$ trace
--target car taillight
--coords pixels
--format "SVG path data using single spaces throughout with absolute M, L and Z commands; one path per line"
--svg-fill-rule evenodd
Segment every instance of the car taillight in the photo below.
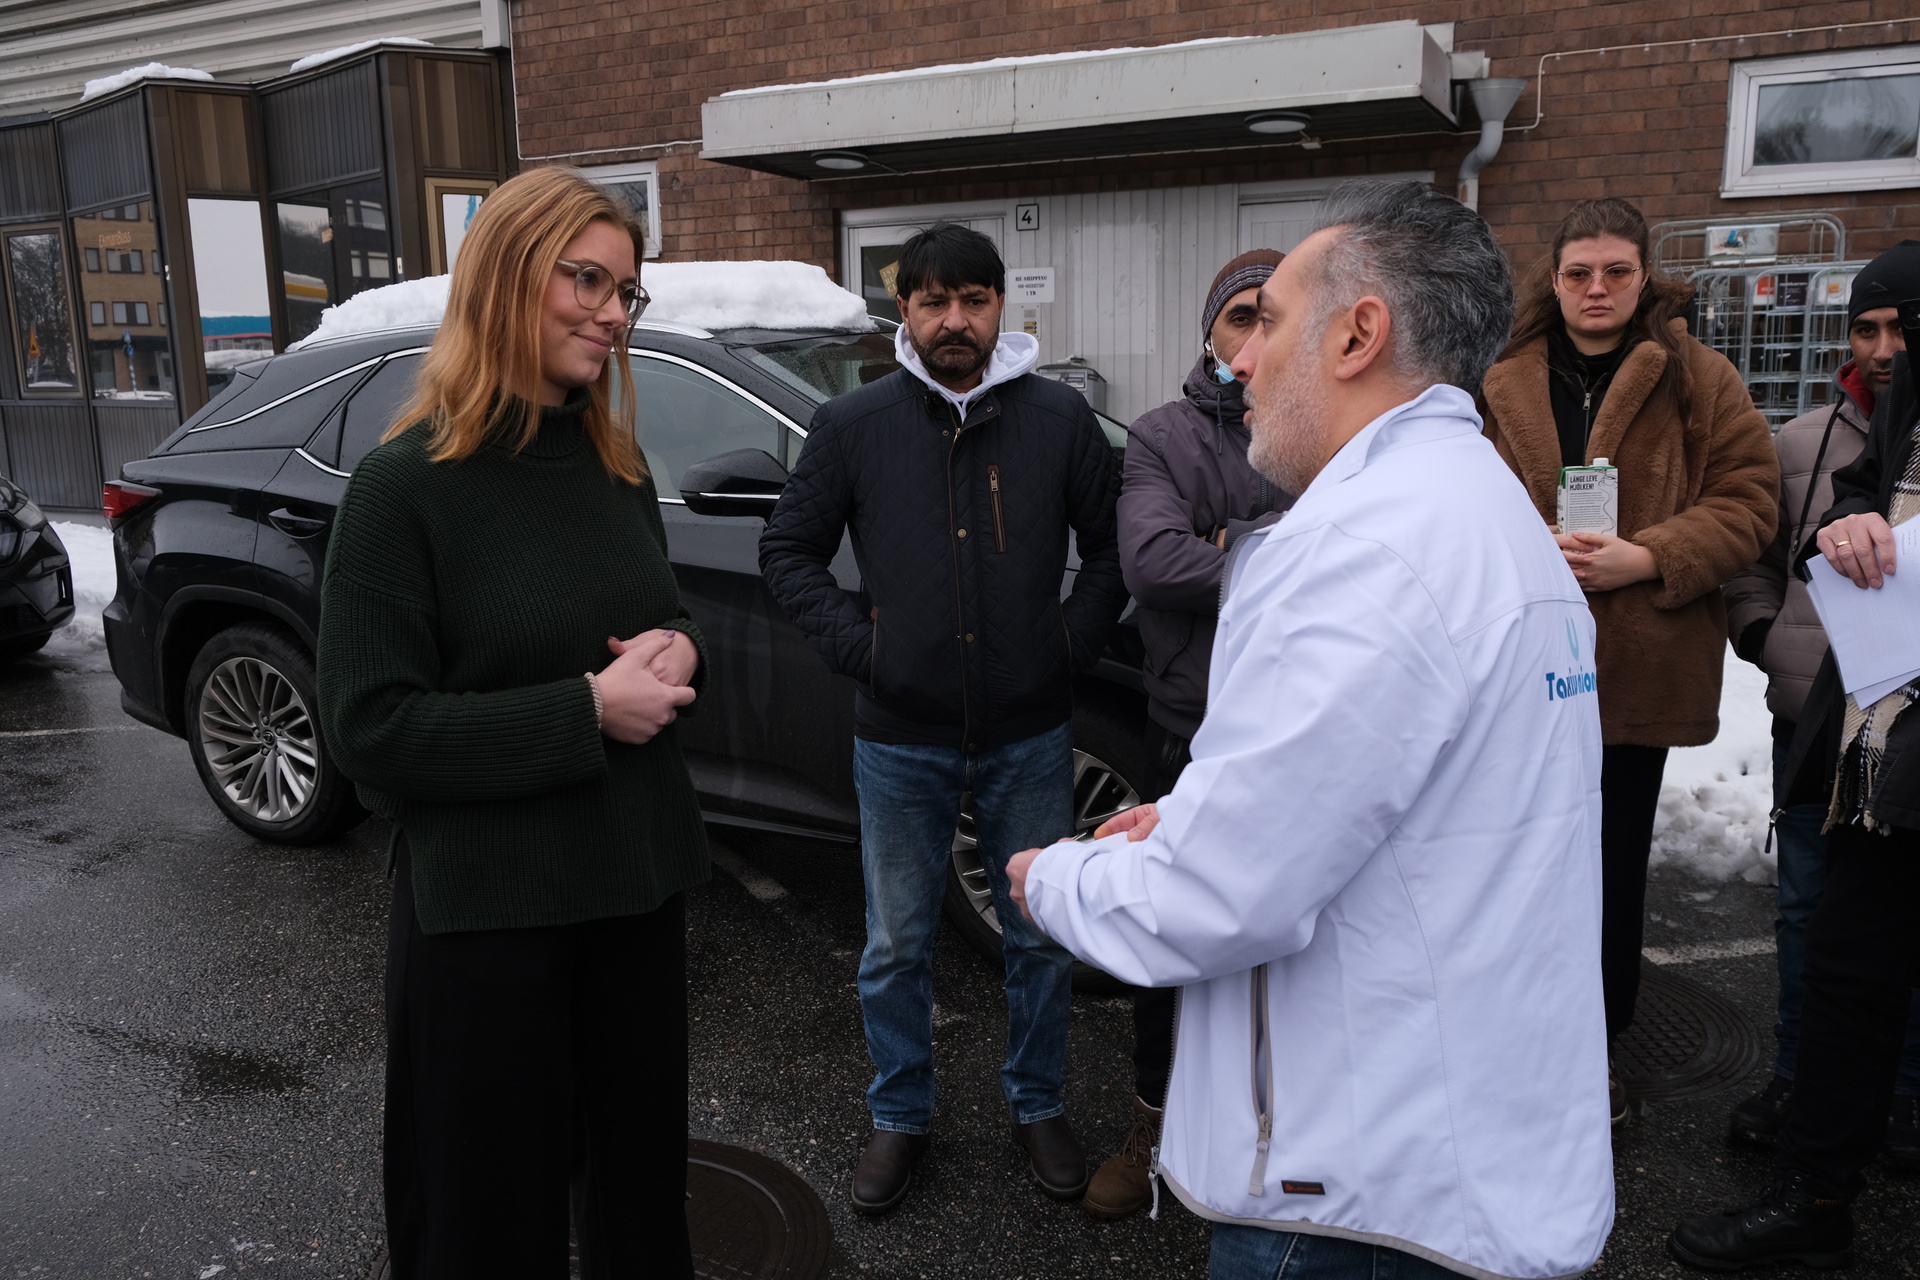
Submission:
M 104 483 L 102 491 L 103 510 L 108 520 L 116 522 L 123 519 L 137 508 L 160 495 L 160 490 L 125 480 L 115 480 Z

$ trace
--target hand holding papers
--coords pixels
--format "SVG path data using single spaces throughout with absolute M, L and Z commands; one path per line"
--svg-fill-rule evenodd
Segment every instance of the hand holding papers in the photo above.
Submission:
M 1809 561 L 1811 597 L 1831 644 L 1845 689 L 1862 708 L 1920 676 L 1920 571 L 1920 520 L 1910 520 L 1892 529 L 1897 560 L 1908 572 L 1885 575 L 1879 589 L 1861 589 L 1819 557 Z

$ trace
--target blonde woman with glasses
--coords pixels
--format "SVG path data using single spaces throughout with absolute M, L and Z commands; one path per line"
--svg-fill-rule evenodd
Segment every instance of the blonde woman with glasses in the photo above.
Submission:
M 1647 224 L 1634 205 L 1612 198 L 1581 202 L 1562 220 L 1550 256 L 1534 271 L 1506 351 L 1483 381 L 1486 431 L 1551 526 L 1596 619 L 1595 652 L 1551 655 L 1564 684 L 1548 679 L 1547 696 L 1598 696 L 1604 743 L 1602 782 L 1603 972 L 1609 1045 L 1632 1021 L 1639 983 L 1646 874 L 1667 749 L 1708 743 L 1716 736 L 1726 630 L 1720 586 L 1759 557 L 1776 530 L 1779 475 L 1767 422 L 1755 408 L 1738 372 L 1725 358 L 1689 336 L 1682 314 L 1692 291 L 1652 272 Z M 1560 469 L 1603 459 L 1618 469 L 1617 528 L 1612 532 L 1562 531 L 1556 526 Z M 1628 1114 L 1625 1093 L 1610 1074 L 1614 1123 Z
M 647 299 L 636 278 L 643 235 L 622 208 L 572 170 L 525 172 L 491 194 L 474 220 L 453 273 L 448 308 L 409 405 L 356 471 L 339 510 L 326 568 L 318 665 L 322 729 L 365 803 L 393 822 L 384 1191 L 395 1280 L 566 1275 L 570 1210 L 587 1276 L 692 1276 L 685 1217 L 687 1035 L 684 890 L 709 875 L 703 827 L 673 726 L 700 688 L 705 644 L 677 596 L 655 489 L 635 440 L 626 338 Z

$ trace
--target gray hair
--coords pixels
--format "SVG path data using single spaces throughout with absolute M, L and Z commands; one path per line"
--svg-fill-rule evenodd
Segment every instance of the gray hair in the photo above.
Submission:
M 1372 294 L 1385 300 L 1391 319 L 1392 344 L 1388 356 L 1399 371 L 1432 383 L 1449 383 L 1476 394 L 1484 375 L 1508 341 L 1515 311 L 1508 261 L 1481 216 L 1423 182 L 1374 180 L 1343 183 L 1320 205 L 1314 230 L 1340 228 L 1320 264 L 1326 313 Z

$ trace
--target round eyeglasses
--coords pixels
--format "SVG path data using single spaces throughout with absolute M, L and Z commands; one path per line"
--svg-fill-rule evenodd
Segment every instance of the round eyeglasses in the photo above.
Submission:
M 581 306 L 590 311 L 598 311 L 617 291 L 630 325 L 640 319 L 650 302 L 650 295 L 636 282 L 622 284 L 616 281 L 612 272 L 597 263 L 556 260 L 556 266 L 571 272 L 576 299 Z
M 1607 267 L 1598 273 L 1608 293 L 1615 293 L 1625 289 L 1640 272 L 1641 268 L 1616 264 Z M 1556 275 L 1564 287 L 1570 291 L 1583 291 L 1590 286 L 1596 273 L 1590 268 L 1583 266 L 1574 266 L 1555 271 Z

